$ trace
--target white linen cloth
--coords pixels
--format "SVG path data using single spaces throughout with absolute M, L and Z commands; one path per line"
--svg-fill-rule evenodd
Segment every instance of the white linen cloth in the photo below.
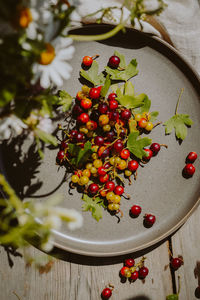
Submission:
M 165 0 L 165 2 L 168 6 L 166 7 L 164 11 L 158 18 L 160 22 L 164 25 L 168 32 L 176 48 L 195 66 L 196 70 L 200 73 L 200 0 Z M 120 6 L 123 2 L 123 0 L 79 0 L 80 5 L 78 10 L 80 15 L 84 16 L 93 12 L 101 8 L 111 6 Z M 157 30 L 155 30 L 152 26 L 145 22 L 143 22 L 145 32 L 150 32 L 160 36 Z M 146 4 L 150 7 L 155 9 L 155 4 L 158 1 L 152 0 L 146 0 Z M 126 8 L 124 11 L 124 19 L 127 17 L 128 11 Z M 116 13 L 115 18 L 119 23 L 119 14 Z M 106 23 L 114 23 L 108 19 L 104 19 Z M 136 25 L 136 29 L 140 29 L 137 23 Z M 96 18 L 100 17 L 97 14 Z

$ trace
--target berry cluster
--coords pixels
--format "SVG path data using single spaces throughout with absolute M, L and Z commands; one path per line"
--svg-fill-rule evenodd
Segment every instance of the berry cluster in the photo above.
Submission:
M 128 278 L 130 282 L 134 282 L 135 281 L 139 278 L 140 279 L 145 279 L 149 272 L 148 268 L 144 266 L 145 257 L 144 257 L 136 264 L 135 265 L 135 260 L 132 258 L 126 259 L 123 266 L 120 271 L 120 276 L 124 278 Z
M 87 85 L 83 85 L 81 90 L 77 93 L 72 111 L 72 118 L 76 121 L 74 127 L 69 131 L 62 129 L 64 137 L 60 145 L 60 149 L 57 155 L 57 163 L 61 165 L 70 166 L 73 173 L 71 178 L 72 184 L 72 188 L 76 186 L 89 196 L 93 198 L 99 197 L 104 199 L 107 209 L 111 212 L 116 213 L 120 212 L 120 205 L 121 197 L 124 193 L 124 180 L 121 176 L 121 172 L 131 182 L 131 174 L 136 179 L 138 169 L 141 161 L 147 162 L 160 151 L 160 144 L 156 143 L 152 144 L 149 149 L 144 149 L 146 153 L 142 160 L 134 156 L 127 147 L 127 142 L 130 131 L 130 122 L 134 122 L 136 130 L 140 132 L 151 131 L 154 126 L 150 119 L 150 112 L 145 112 L 141 114 L 135 113 L 133 109 L 129 109 L 119 103 L 117 99 L 117 94 L 113 92 L 106 97 L 101 96 L 101 86 L 91 88 Z M 92 152 L 87 158 L 87 160 L 77 166 L 73 164 L 74 156 L 77 156 L 76 150 L 71 154 L 68 147 L 72 144 L 84 149 L 86 142 L 90 143 Z M 113 55 L 109 60 L 108 65 L 114 68 L 118 68 L 120 61 L 119 57 Z M 89 68 L 93 62 L 93 58 L 86 55 L 81 63 Z
M 197 153 L 195 152 L 191 152 L 187 155 L 186 162 L 187 162 L 183 170 L 183 174 L 189 177 L 193 176 L 193 175 L 195 172 L 195 166 L 193 164 L 197 158 Z

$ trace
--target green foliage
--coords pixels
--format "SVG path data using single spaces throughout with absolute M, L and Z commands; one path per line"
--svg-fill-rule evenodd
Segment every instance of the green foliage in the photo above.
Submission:
M 98 63 L 94 60 L 91 67 L 90 67 L 88 71 L 86 71 L 82 69 L 80 71 L 80 75 L 95 86 L 99 85 L 104 84 L 105 80 L 103 73 L 98 74 L 99 68 L 99 67 Z
M 56 137 L 54 137 L 54 136 L 43 131 L 38 128 L 37 127 L 34 131 L 36 136 L 45 143 L 52 144 L 53 146 L 57 146 L 58 144 Z
M 138 138 L 139 134 L 139 132 L 133 132 L 129 134 L 127 143 L 127 147 L 131 153 L 140 159 L 141 159 L 148 154 L 144 151 L 144 147 L 145 147 L 151 144 L 152 140 L 146 137 L 144 138 Z
M 144 102 L 146 96 L 145 94 L 135 95 L 134 92 L 134 88 L 133 84 L 129 81 L 130 82 L 126 82 L 124 85 L 117 89 L 116 93 L 117 95 L 117 99 L 121 105 L 125 106 L 127 108 L 136 108 L 141 106 L 145 103 Z
M 186 138 L 187 134 L 187 126 L 191 126 L 193 123 L 193 122 L 187 114 L 176 114 L 167 121 L 164 123 L 165 129 L 165 133 L 168 134 L 170 134 L 175 128 L 175 134 L 177 138 L 183 140 Z
M 106 79 L 104 85 L 101 90 L 101 95 L 102 97 L 106 97 L 106 96 L 111 85 L 111 82 L 109 74 L 106 76 Z
M 59 98 L 58 105 L 62 105 L 62 109 L 64 113 L 65 112 L 69 110 L 72 104 L 72 99 L 73 99 L 71 95 L 69 95 L 66 91 L 62 90 L 60 91 L 59 92 Z
M 177 294 L 171 294 L 173 295 L 168 295 L 166 298 L 166 300 L 179 300 L 179 295 Z
M 85 144 L 83 149 L 77 145 L 73 144 L 69 144 L 69 148 L 68 150 L 71 155 L 75 157 L 71 160 L 71 163 L 77 166 L 81 166 L 82 165 L 86 162 L 93 152 L 92 147 L 92 145 L 88 140 Z
M 92 213 L 92 217 L 98 221 L 102 218 L 102 207 L 104 207 L 104 204 L 102 199 L 98 197 L 94 198 L 94 199 L 89 197 L 87 194 L 83 194 L 82 201 L 83 199 L 84 203 L 82 206 L 83 211 L 90 211 Z
M 108 75 L 109 73 L 111 77 L 109 77 L 113 80 L 127 81 L 134 76 L 138 74 L 137 66 L 137 62 L 136 59 L 132 59 L 128 65 L 126 66 L 121 70 L 117 69 L 113 69 L 108 66 L 105 67 L 105 70 Z

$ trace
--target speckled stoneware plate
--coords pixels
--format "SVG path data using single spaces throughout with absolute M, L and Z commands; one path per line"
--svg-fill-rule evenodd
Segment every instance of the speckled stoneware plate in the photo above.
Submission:
M 76 253 L 95 256 L 115 256 L 142 249 L 152 245 L 166 237 L 183 224 L 199 202 L 200 178 L 199 160 L 195 161 L 196 172 L 192 178 L 186 179 L 182 176 L 182 172 L 187 154 L 191 151 L 199 152 L 200 146 L 199 130 L 200 126 L 200 83 L 197 75 L 193 69 L 175 49 L 159 39 L 130 29 L 125 34 L 121 33 L 109 40 L 98 42 L 87 42 L 75 43 L 76 51 L 71 63 L 73 70 L 71 79 L 65 82 L 64 87 L 70 94 L 75 95 L 80 88 L 79 73 L 82 56 L 99 54 L 100 71 L 116 49 L 125 55 L 127 61 L 136 57 L 138 64 L 139 74 L 130 80 L 134 83 L 136 93 L 146 93 L 152 101 L 152 110 L 159 110 L 159 121 L 166 121 L 174 114 L 176 104 L 181 88 L 184 88 L 178 112 L 189 114 L 195 123 L 188 131 L 188 136 L 180 145 L 173 134 L 166 136 L 162 125 L 156 127 L 149 135 L 154 142 L 168 144 L 168 149 L 163 148 L 144 168 L 139 169 L 137 180 L 130 186 L 126 183 L 126 192 L 132 196 L 130 200 L 122 199 L 121 208 L 124 214 L 119 224 L 117 218 L 104 211 L 102 218 L 98 223 L 92 218 L 90 212 L 81 212 L 82 203 L 80 194 L 73 190 L 73 195 L 68 194 L 68 184 L 59 185 L 65 172 L 64 168 L 59 170 L 55 163 L 57 150 L 46 149 L 44 162 L 40 165 L 36 178 L 31 180 L 32 195 L 44 200 L 48 198 L 39 196 L 49 194 L 57 188 L 56 193 L 63 196 L 63 206 L 76 209 L 82 213 L 84 220 L 84 226 L 78 231 L 69 231 L 64 224 L 60 232 L 54 232 L 55 238 L 55 245 L 63 249 Z M 29 165 L 19 167 L 18 172 L 15 165 L 9 168 L 11 157 L 7 158 L 9 151 L 2 151 L 4 166 L 8 177 L 15 175 L 16 183 L 19 177 L 24 177 L 24 185 L 29 184 L 26 180 L 27 172 L 32 172 L 37 166 L 37 162 L 33 159 Z M 81 29 L 74 29 L 73 34 L 93 34 L 101 33 L 111 30 L 110 26 L 89 25 Z M 148 229 L 143 226 L 143 217 L 145 213 L 152 213 L 156 216 L 157 220 L 153 227 Z M 134 203 L 142 206 L 142 214 L 136 220 L 129 217 L 129 209 Z M 18 184 L 22 191 L 23 187 Z

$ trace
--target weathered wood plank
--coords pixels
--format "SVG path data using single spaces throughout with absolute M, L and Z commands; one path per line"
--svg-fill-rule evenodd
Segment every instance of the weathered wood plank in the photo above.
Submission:
M 169 268 L 164 272 L 164 267 L 168 262 L 168 252 L 167 241 L 157 248 L 146 254 L 147 259 L 146 264 L 150 271 L 145 283 L 139 280 L 131 285 L 129 282 L 123 283 L 120 282 L 119 271 L 122 266 L 122 262 L 109 265 L 99 265 L 89 266 L 86 261 L 82 264 L 71 263 L 56 259 L 49 273 L 39 274 L 39 271 L 33 266 L 27 268 L 23 258 L 14 258 L 14 265 L 12 269 L 9 269 L 6 254 L 2 248 L 0 255 L 0 280 L 1 300 L 14 300 L 18 298 L 12 293 L 15 292 L 21 300 L 80 300 L 101 299 L 100 295 L 102 290 L 108 283 L 112 283 L 115 287 L 112 300 L 126 300 L 141 299 L 145 300 L 156 299 L 165 299 L 166 295 L 172 293 L 172 288 L 171 277 Z M 44 254 L 32 247 L 28 252 L 34 257 Z

